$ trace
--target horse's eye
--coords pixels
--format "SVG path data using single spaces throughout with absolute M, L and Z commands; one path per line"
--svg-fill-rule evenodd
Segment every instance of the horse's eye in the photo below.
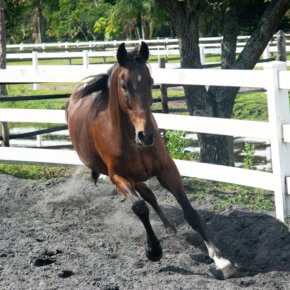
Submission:
M 121 80 L 121 88 L 125 91 L 127 91 L 127 85 L 125 81 L 123 80 Z

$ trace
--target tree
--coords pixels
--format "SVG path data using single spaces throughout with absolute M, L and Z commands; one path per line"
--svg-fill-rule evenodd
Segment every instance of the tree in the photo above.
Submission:
M 49 32 L 48 28 L 51 16 L 54 11 L 58 10 L 58 4 L 59 0 L 52 0 L 48 1 L 40 0 L 5 0 L 8 12 L 6 16 L 7 28 L 7 40 L 14 43 L 25 42 L 25 41 L 39 43 L 48 40 Z
M 255 65 L 266 46 L 278 28 L 284 15 L 290 7 L 290 0 L 274 0 L 270 1 L 258 0 L 257 1 L 245 0 L 238 1 L 232 0 L 155 0 L 159 5 L 167 11 L 173 22 L 180 42 L 181 64 L 183 68 L 201 68 L 199 48 L 199 23 L 200 17 L 206 13 L 212 12 L 216 15 L 220 15 L 220 20 L 223 38 L 221 59 L 222 69 L 252 69 Z M 189 112 L 192 115 L 210 116 L 228 118 L 232 116 L 234 101 L 239 88 L 231 87 L 218 87 L 212 86 L 207 89 L 203 86 L 184 86 Z M 205 134 L 199 134 L 198 136 L 201 147 L 201 160 L 205 162 L 228 165 L 234 165 L 233 152 L 233 141 L 232 137 L 221 136 Z M 259 11 L 259 14 L 246 26 L 251 36 L 242 52 L 236 57 L 236 46 L 237 36 L 243 27 L 240 25 L 246 14 L 242 15 L 241 11 L 250 11 L 253 7 Z
M 5 69 L 6 67 L 6 36 L 5 17 L 5 5 L 4 0 L 0 0 L 0 69 Z M 2 123 L 2 136 L 7 136 L 7 133 L 9 136 L 8 128 L 8 124 L 6 123 Z M 0 95 L 7 95 L 6 86 L 1 84 L 0 87 Z M 5 146 L 9 146 L 9 140 L 5 138 L 6 139 L 4 143 Z
M 0 69 L 5 69 L 6 67 L 6 35 L 5 18 L 5 14 L 4 0 L 0 0 Z M 3 87 L 1 84 L 0 89 L 0 93 L 2 96 L 3 92 Z
M 42 20 L 43 16 L 42 9 L 42 5 L 41 0 L 36 0 L 32 2 L 35 13 L 34 12 L 33 34 L 33 38 L 35 43 L 41 43 L 42 41 L 42 31 L 43 33 Z
M 99 17 L 103 17 L 104 13 L 104 6 L 108 6 L 102 2 L 104 1 L 82 0 L 59 0 L 59 5 L 58 10 L 52 13 L 50 20 L 50 28 L 49 35 L 56 38 L 58 40 L 73 40 L 77 39 L 94 40 L 96 39 L 96 35 L 94 31 L 94 25 L 96 21 Z
M 168 20 L 168 16 L 164 12 L 157 4 L 154 0 L 117 0 L 115 4 L 112 7 L 110 13 L 110 18 L 115 25 L 123 28 L 123 37 L 134 38 L 139 38 L 148 39 L 152 37 L 155 29 L 157 29 L 162 23 L 166 23 Z

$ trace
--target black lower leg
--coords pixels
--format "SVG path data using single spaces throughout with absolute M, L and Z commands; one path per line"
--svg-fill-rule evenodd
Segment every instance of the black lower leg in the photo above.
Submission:
M 95 185 L 96 185 L 99 175 L 97 172 L 92 170 L 91 173 L 91 177 Z
M 202 237 L 204 241 L 208 243 L 209 241 L 208 232 L 207 234 L 206 226 L 203 222 L 196 210 L 195 211 L 188 200 L 185 200 L 185 201 L 181 203 L 182 208 L 184 213 L 184 217 L 191 227 L 199 233 Z
M 133 212 L 137 215 L 143 224 L 145 228 L 147 236 L 147 242 L 148 246 L 146 250 L 146 254 L 148 258 L 152 261 L 157 261 L 161 259 L 162 255 L 162 249 L 158 240 L 154 232 L 150 223 L 149 216 L 149 210 L 144 201 L 145 200 L 136 200 L 132 206 L 132 208 Z

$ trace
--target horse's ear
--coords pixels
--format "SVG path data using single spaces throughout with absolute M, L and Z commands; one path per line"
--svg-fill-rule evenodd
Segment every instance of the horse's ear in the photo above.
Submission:
M 142 41 L 141 44 L 139 51 L 139 55 L 141 59 L 145 62 L 148 60 L 149 56 L 149 49 L 146 43 Z
M 118 63 L 122 66 L 126 66 L 125 65 L 127 61 L 127 52 L 125 47 L 125 43 L 121 43 L 118 48 L 117 53 L 117 59 Z

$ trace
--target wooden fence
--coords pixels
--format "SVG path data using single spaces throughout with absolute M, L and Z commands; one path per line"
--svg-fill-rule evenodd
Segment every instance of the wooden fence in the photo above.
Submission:
M 273 172 L 266 172 L 180 160 L 175 161 L 181 175 L 256 187 L 274 191 L 277 218 L 284 221 L 286 215 L 290 215 L 290 197 L 289 192 L 290 176 L 290 120 L 288 97 L 288 91 L 290 87 L 290 72 L 287 71 L 285 62 L 273 62 L 264 70 L 243 70 L 169 69 L 152 69 L 152 76 L 156 83 L 170 85 L 174 84 L 185 85 L 204 85 L 248 87 L 266 89 L 268 100 L 269 122 L 262 122 L 215 118 L 176 115 L 168 114 L 154 114 L 158 124 L 159 128 L 165 129 L 235 136 L 252 137 L 271 140 Z M 1 147 L 0 152 L 0 162 L 7 162 L 28 163 L 41 164 L 80 165 L 81 162 L 74 151 L 43 149 Z M 54 82 L 58 83 L 79 81 L 85 77 L 84 72 L 65 73 L 57 71 L 53 74 L 36 72 L 22 70 L 17 73 L 6 70 L 0 70 L 0 83 L 41 83 Z M 44 110 L 0 109 L 0 122 L 28 122 L 60 124 L 65 124 L 64 110 Z M 91 74 L 86 69 L 87 77 Z

